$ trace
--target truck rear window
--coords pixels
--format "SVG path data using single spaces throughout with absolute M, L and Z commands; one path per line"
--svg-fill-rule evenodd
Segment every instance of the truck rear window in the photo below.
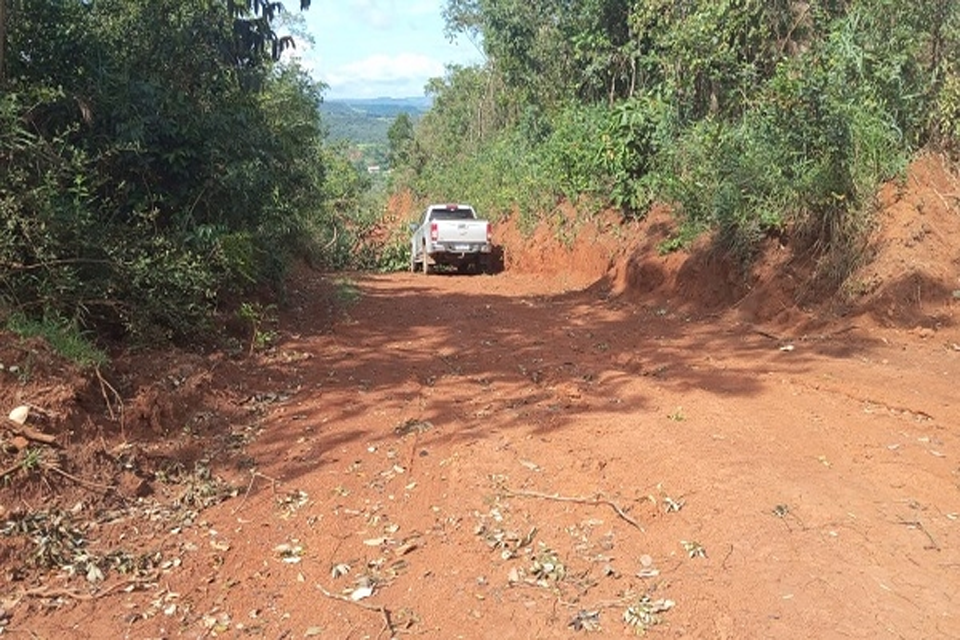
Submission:
M 434 209 L 431 213 L 430 218 L 434 220 L 471 220 L 475 217 L 472 210 L 467 208 L 459 208 L 454 210 L 448 209 Z

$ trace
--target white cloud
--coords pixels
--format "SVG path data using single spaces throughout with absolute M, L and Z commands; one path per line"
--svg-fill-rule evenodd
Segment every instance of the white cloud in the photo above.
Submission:
M 397 0 L 350 0 L 349 5 L 349 11 L 357 13 L 360 20 L 377 29 L 390 29 L 400 22 L 416 16 L 432 15 L 437 13 L 441 0 L 429 0 L 407 1 L 401 2 Z
M 444 69 L 443 64 L 437 60 L 421 54 L 407 52 L 394 55 L 379 54 L 346 64 L 332 71 L 329 75 L 328 79 L 331 84 L 348 81 L 361 81 L 380 82 L 392 80 L 407 80 L 413 78 L 429 77 L 441 75 Z
M 317 70 L 317 59 L 314 49 L 314 45 L 311 41 L 297 36 L 293 36 L 294 46 L 285 50 L 281 55 L 281 60 L 286 61 L 297 61 L 302 68 L 312 75 L 315 75 Z
M 385 29 L 389 27 L 391 23 L 392 6 L 383 6 L 394 4 L 391 2 L 386 2 L 375 0 L 351 0 L 350 5 L 351 9 L 358 12 L 360 19 L 365 23 L 377 29 Z
M 444 75 L 446 63 L 470 64 L 480 57 L 474 47 L 464 41 L 453 43 L 446 41 L 441 13 L 445 0 L 314 0 L 311 9 L 304 16 L 308 29 L 315 39 L 313 48 L 297 47 L 301 64 L 329 87 L 325 93 L 328 98 L 389 96 L 394 97 L 421 96 L 428 79 Z
M 375 97 L 388 95 L 396 97 L 423 95 L 423 88 L 429 78 L 442 75 L 444 71 L 444 64 L 438 60 L 422 54 L 406 52 L 395 55 L 378 54 L 345 64 L 321 75 L 322 80 L 328 84 L 333 95 L 349 95 L 359 97 Z

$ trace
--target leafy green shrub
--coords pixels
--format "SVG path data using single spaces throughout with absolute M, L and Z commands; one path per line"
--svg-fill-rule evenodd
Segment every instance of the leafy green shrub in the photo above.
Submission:
M 609 200 L 615 206 L 634 216 L 642 215 L 664 188 L 664 174 L 656 165 L 661 151 L 671 148 L 677 137 L 677 125 L 669 104 L 654 94 L 632 98 L 622 101 L 610 111 L 607 126 L 602 136 L 604 146 L 600 157 L 610 185 Z
M 579 106 L 565 108 L 552 121 L 552 131 L 539 146 L 539 156 L 544 176 L 549 183 L 543 187 L 551 187 L 554 192 L 575 203 L 584 195 L 595 195 L 605 191 L 608 183 L 606 169 L 604 165 L 605 139 L 604 135 L 608 116 L 605 106 Z
M 521 217 L 534 215 L 552 204 L 549 185 L 543 176 L 543 170 L 536 150 L 529 147 L 515 131 L 507 131 L 495 139 L 482 144 L 474 154 L 459 157 L 454 161 L 427 165 L 415 181 L 414 190 L 423 200 L 468 202 L 476 208 L 479 214 L 492 221 L 509 216 L 516 211 Z
M 953 63 L 947 66 L 944 79 L 936 100 L 936 107 L 932 115 L 933 125 L 940 135 L 942 145 L 955 153 L 960 150 L 960 69 Z
M 377 262 L 376 269 L 381 272 L 391 272 L 407 270 L 409 267 L 410 244 L 404 238 L 396 238 L 383 246 L 377 258 Z
M 785 175 L 789 169 L 785 164 L 789 159 L 761 118 L 745 117 L 733 124 L 711 121 L 703 121 L 688 129 L 670 150 L 660 156 L 670 175 L 662 181 L 663 195 L 680 206 L 685 232 L 677 237 L 692 240 L 691 231 L 695 229 L 715 229 L 719 231 L 718 239 L 722 247 L 744 259 L 749 259 L 762 236 L 783 225 L 783 217 L 792 205 L 789 182 Z
M 261 350 L 267 347 L 275 341 L 277 337 L 276 332 L 268 327 L 276 323 L 276 305 L 266 305 L 256 302 L 242 302 L 236 312 L 237 317 L 244 323 L 249 326 L 250 334 L 248 345 L 248 353 L 252 354 L 257 350 Z

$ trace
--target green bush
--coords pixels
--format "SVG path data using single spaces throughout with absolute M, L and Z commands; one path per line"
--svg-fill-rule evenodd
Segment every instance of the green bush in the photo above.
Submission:
M 608 110 L 602 106 L 570 106 L 557 114 L 552 123 L 552 130 L 539 147 L 538 153 L 544 176 L 548 183 L 544 188 L 550 187 L 554 193 L 576 203 L 582 196 L 595 196 L 608 190 L 607 170 L 604 164 L 606 147 L 605 131 L 608 119 Z
M 937 96 L 936 107 L 932 115 L 932 124 L 939 134 L 942 145 L 956 154 L 960 149 L 960 71 L 955 63 L 950 63 L 946 68 L 942 85 Z
M 673 147 L 677 136 L 678 126 L 671 106 L 655 94 L 629 98 L 623 101 L 609 111 L 607 126 L 602 135 L 601 161 L 607 181 L 610 185 L 609 202 L 631 216 L 642 216 L 653 201 L 665 191 L 664 181 L 672 177 L 657 165 L 662 159 L 661 154 Z

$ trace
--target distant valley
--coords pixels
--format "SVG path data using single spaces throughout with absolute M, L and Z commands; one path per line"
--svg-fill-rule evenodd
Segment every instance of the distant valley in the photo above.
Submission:
M 387 145 L 387 132 L 398 115 L 405 112 L 415 121 L 430 109 L 431 99 L 424 97 L 411 98 L 333 99 L 323 101 L 320 109 L 324 121 L 328 128 L 330 141 L 343 140 L 356 145 Z

